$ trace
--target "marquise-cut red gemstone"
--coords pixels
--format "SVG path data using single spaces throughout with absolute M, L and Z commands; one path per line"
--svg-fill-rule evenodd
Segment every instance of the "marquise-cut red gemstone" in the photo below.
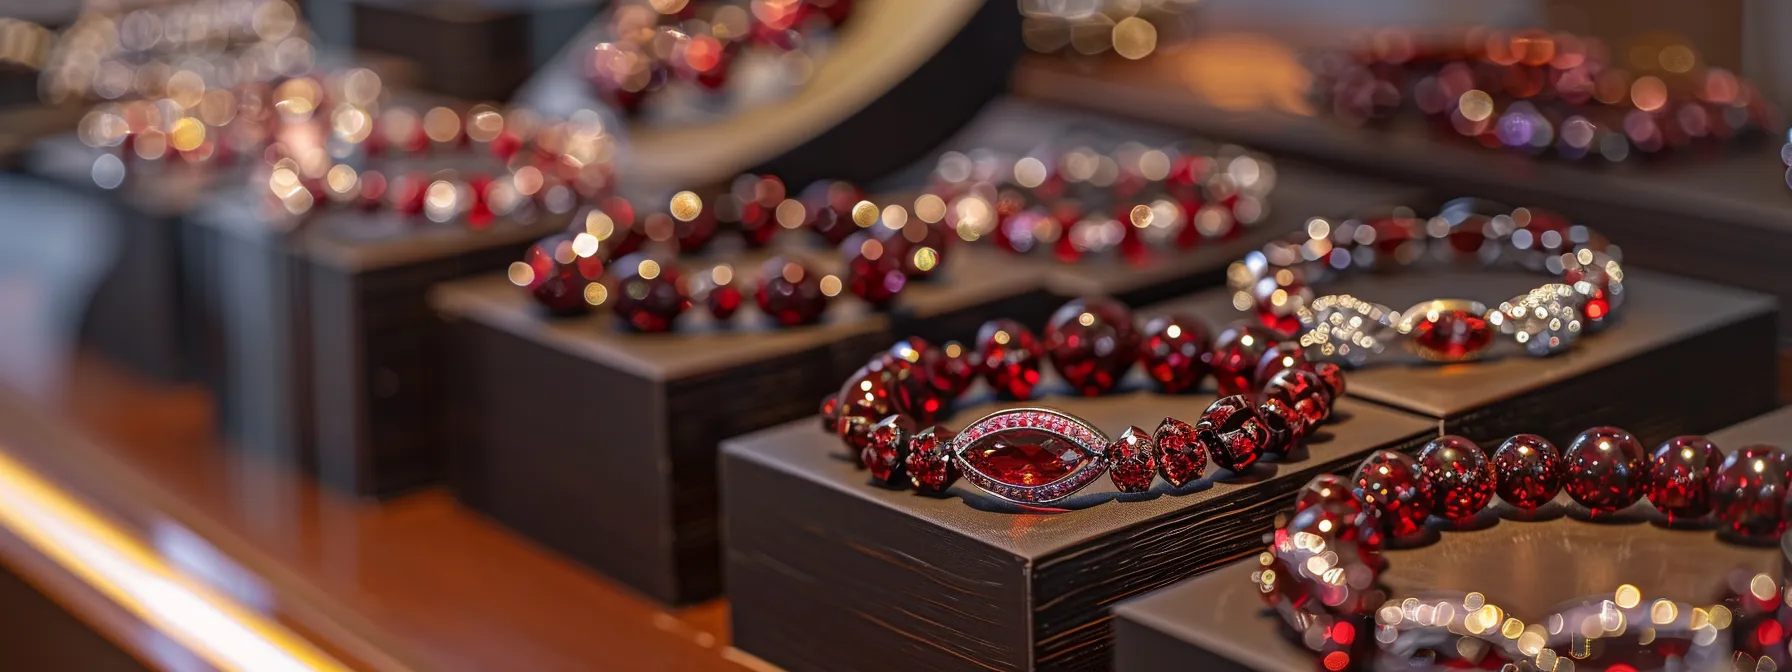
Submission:
M 1003 484 L 1021 486 L 1036 486 L 1054 482 L 1067 476 L 1092 459 L 1092 454 L 1068 440 L 1046 431 L 1027 428 L 1011 428 L 985 437 L 967 448 L 963 455 L 967 464 L 981 473 Z
M 1493 340 L 1494 332 L 1485 317 L 1466 310 L 1438 310 L 1434 316 L 1429 314 L 1413 325 L 1411 336 L 1413 343 L 1435 359 L 1449 361 L 1471 358 L 1487 347 Z

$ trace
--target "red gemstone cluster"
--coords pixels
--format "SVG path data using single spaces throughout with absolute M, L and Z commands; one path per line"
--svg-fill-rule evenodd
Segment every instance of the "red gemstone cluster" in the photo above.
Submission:
M 583 75 L 599 98 L 631 115 L 639 111 L 647 98 L 674 81 L 691 82 L 700 90 L 713 91 L 726 87 L 732 66 L 748 48 L 779 53 L 803 51 L 816 32 L 834 29 L 851 15 L 852 0 L 752 0 L 749 4 L 702 0 L 652 0 L 648 3 L 618 2 L 608 21 L 611 41 L 599 43 L 580 58 Z
M 1481 28 L 1443 33 L 1382 29 L 1355 50 L 1328 53 L 1316 59 L 1312 90 L 1322 109 L 1354 123 L 1380 122 L 1413 109 L 1478 146 L 1506 149 L 1528 155 L 1614 163 L 1681 152 L 1704 153 L 1741 140 L 1757 140 L 1777 122 L 1771 104 L 1752 85 L 1726 69 L 1706 66 L 1686 44 L 1636 44 L 1630 51 L 1612 50 L 1595 37 L 1532 29 Z M 1631 64 L 1649 63 L 1643 72 L 1628 72 L 1614 55 L 1627 53 Z
M 1377 210 L 1338 222 L 1315 218 L 1299 234 L 1269 244 L 1230 266 L 1227 279 L 1240 309 L 1254 312 L 1264 325 L 1296 334 L 1307 357 L 1357 367 L 1383 351 L 1388 339 L 1399 336 L 1409 351 L 1427 360 L 1443 362 L 1471 361 L 1484 355 L 1502 333 L 1532 356 L 1547 356 L 1568 350 L 1583 334 L 1609 326 L 1625 295 L 1618 249 L 1602 237 L 1551 212 L 1532 208 L 1511 208 L 1477 199 L 1457 199 L 1446 204 L 1435 218 L 1423 219 L 1404 208 Z M 1315 296 L 1313 284 L 1354 268 L 1381 269 L 1462 264 L 1480 267 L 1506 266 L 1538 270 L 1554 276 L 1552 281 L 1491 308 L 1466 298 L 1424 301 L 1401 312 L 1348 295 Z
M 917 201 L 916 210 L 939 212 L 952 232 L 965 241 L 989 240 L 1002 249 L 1019 254 L 1046 250 L 1063 262 L 1076 262 L 1090 257 L 1114 255 L 1131 262 L 1147 261 L 1155 252 L 1191 249 L 1210 239 L 1225 239 L 1262 220 L 1267 211 L 1266 199 L 1276 183 L 1271 160 L 1231 146 L 1209 155 L 1174 146 L 1154 147 L 1128 142 L 1105 154 L 1083 146 L 1066 151 L 1042 150 L 1013 160 L 988 151 L 948 152 L 940 157 L 930 192 Z
M 975 351 L 955 342 L 937 348 L 918 338 L 906 339 L 859 370 L 821 408 L 823 428 L 838 435 L 877 481 L 934 493 L 951 485 L 960 475 L 986 491 L 1020 503 L 1050 503 L 1078 491 L 1105 470 L 1119 492 L 1145 492 L 1158 476 L 1177 488 L 1202 477 L 1208 463 L 1239 473 L 1265 456 L 1289 452 L 1329 418 L 1334 400 L 1344 394 L 1344 378 L 1336 364 L 1310 364 L 1275 349 L 1272 341 L 1233 344 L 1253 351 L 1258 360 L 1240 370 L 1237 390 L 1224 389 L 1194 425 L 1165 417 L 1153 432 L 1130 426 L 1113 441 L 1077 418 L 1052 410 L 1028 409 L 995 413 L 956 433 L 933 423 L 979 376 L 1001 397 L 1028 399 L 1041 379 L 1042 360 L 1047 360 L 1079 395 L 1096 395 L 1112 390 L 1137 361 L 1169 392 L 1194 389 L 1213 364 L 1205 326 L 1183 317 L 1160 317 L 1149 322 L 1146 335 L 1138 333 L 1129 310 L 1109 299 L 1070 301 L 1053 315 L 1042 339 L 1011 319 L 984 324 Z
M 1386 564 L 1379 552 L 1385 540 L 1419 533 L 1430 516 L 1458 526 L 1486 513 L 1495 496 L 1517 510 L 1534 510 L 1565 492 L 1595 517 L 1608 516 L 1646 498 L 1664 521 L 1681 522 L 1715 517 L 1735 541 L 1772 542 L 1787 530 L 1787 487 L 1792 461 L 1778 448 L 1752 444 L 1726 456 L 1704 437 L 1686 436 L 1669 439 L 1650 453 L 1629 433 L 1613 427 L 1595 427 L 1579 435 L 1563 453 L 1539 435 L 1516 435 L 1488 455 L 1472 441 L 1453 435 L 1432 440 L 1414 457 L 1395 451 L 1378 451 L 1364 460 L 1349 479 L 1326 475 L 1313 479 L 1299 494 L 1294 512 L 1280 523 L 1253 579 L 1266 600 L 1332 670 L 1367 666 L 1372 645 L 1356 641 L 1353 635 L 1374 628 L 1383 652 L 1411 652 L 1397 643 L 1407 636 L 1435 644 L 1435 636 L 1492 636 L 1485 642 L 1457 647 L 1426 646 L 1444 657 L 1461 657 L 1468 666 L 1524 662 L 1556 644 L 1541 637 L 1532 647 L 1513 646 L 1522 623 L 1502 635 L 1502 620 L 1468 621 L 1483 605 L 1458 603 L 1456 618 L 1444 616 L 1449 604 L 1416 617 L 1410 610 L 1414 600 L 1390 599 L 1376 580 Z M 1646 605 L 1642 614 L 1660 629 L 1654 636 L 1672 636 L 1672 618 L 1657 608 L 1651 618 Z M 1756 586 L 1732 595 L 1777 600 L 1780 588 Z M 1738 613 L 1762 614 L 1763 610 L 1737 602 Z M 1617 602 L 1625 610 L 1639 605 L 1635 598 Z M 1607 628 L 1599 636 L 1614 636 L 1623 630 Z M 1697 623 L 1678 636 L 1693 637 Z M 1576 645 L 1584 660 L 1589 647 Z

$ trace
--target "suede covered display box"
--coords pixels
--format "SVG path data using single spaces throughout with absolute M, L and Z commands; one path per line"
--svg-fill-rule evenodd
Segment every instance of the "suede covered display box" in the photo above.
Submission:
M 1390 341 L 1387 352 L 1351 374 L 1348 395 L 1438 419 L 1446 431 L 1479 441 L 1498 440 L 1515 433 L 1535 433 L 1562 444 L 1582 430 L 1582 418 L 1591 417 L 1629 429 L 1646 442 L 1726 426 L 1773 408 L 1777 397 L 1776 338 L 1778 307 L 1772 296 L 1656 273 L 1628 271 L 1624 283 L 1624 299 L 1614 325 L 1581 338 L 1569 351 L 1546 358 L 1529 357 L 1502 335 L 1483 361 L 1441 365 L 1427 363 Z M 1547 281 L 1546 276 L 1515 271 L 1448 271 L 1352 275 L 1314 287 L 1316 294 L 1349 294 L 1399 311 L 1433 298 L 1467 298 L 1492 306 Z M 1229 290 L 1220 289 L 1161 304 L 1153 310 L 1191 313 L 1217 326 L 1255 315 L 1235 310 Z
M 314 473 L 325 484 L 350 494 L 387 496 L 430 483 L 440 478 L 446 454 L 444 330 L 424 299 L 429 288 L 439 282 L 504 268 L 538 238 L 565 227 L 566 216 L 547 216 L 529 223 L 500 220 L 479 231 L 458 223 L 437 224 L 388 212 L 327 211 L 308 218 L 292 231 L 267 223 L 249 203 L 222 198 L 191 217 L 182 241 L 197 335 L 206 379 L 219 401 L 219 420 L 231 441 Z
M 1240 475 L 1211 468 L 1206 477 L 1174 490 L 1161 480 L 1148 492 L 1121 495 L 1105 475 L 1054 509 L 1022 509 L 961 481 L 942 495 L 931 496 L 879 486 L 847 456 L 840 440 L 810 417 L 732 440 L 723 445 L 722 472 L 726 574 L 735 647 L 784 670 L 1020 670 L 1105 669 L 1109 656 L 1108 606 L 1251 553 L 1279 508 L 1313 475 L 1345 469 L 1374 448 L 1412 449 L 1430 438 L 1436 428 L 1423 418 L 1346 399 L 1306 447 L 1279 461 L 1259 463 Z M 1116 436 L 1130 424 L 1153 429 L 1166 415 L 1193 422 L 1214 398 L 1206 394 L 1177 396 L 1137 391 L 1095 398 L 1049 396 L 1032 404 L 1071 413 Z M 972 402 L 945 423 L 957 428 L 1005 405 Z
M 1646 501 L 1635 505 L 1619 523 L 1596 524 L 1560 512 L 1576 505 L 1564 494 L 1532 520 L 1514 520 L 1505 514 L 1490 526 L 1472 531 L 1443 531 L 1432 544 L 1383 552 L 1390 565 L 1382 581 L 1397 595 L 1425 589 L 1478 592 L 1528 623 L 1567 600 L 1610 592 L 1623 583 L 1637 586 L 1648 599 L 1667 598 L 1695 604 L 1708 603 L 1721 593 L 1727 572 L 1736 567 L 1783 577 L 1784 551 L 1778 546 L 1746 546 L 1723 541 L 1707 529 L 1669 529 Z M 1119 672 L 1164 672 L 1192 670 L 1279 672 L 1320 668 L 1318 659 L 1282 629 L 1279 618 L 1267 610 L 1250 575 L 1260 566 L 1251 558 L 1115 607 L 1115 669 Z M 1754 443 L 1792 445 L 1792 411 L 1780 410 L 1713 433 L 1707 437 L 1727 452 Z M 1581 414 L 1575 421 L 1587 425 L 1607 423 L 1599 414 Z

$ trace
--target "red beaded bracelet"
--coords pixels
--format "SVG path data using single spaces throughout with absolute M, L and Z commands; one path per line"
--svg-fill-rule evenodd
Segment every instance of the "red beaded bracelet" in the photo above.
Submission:
M 1108 299 L 1076 300 L 1060 308 L 1048 324 L 1043 343 L 1017 322 L 998 320 L 984 324 L 975 353 L 955 342 L 938 349 L 915 337 L 899 343 L 848 378 L 838 394 L 823 401 L 821 416 L 824 428 L 838 435 L 879 483 L 906 483 L 923 493 L 945 490 L 961 475 L 970 483 L 1002 499 L 1025 504 L 1049 504 L 1067 498 L 1107 472 L 1119 492 L 1145 492 L 1158 475 L 1177 488 L 1203 476 L 1209 456 L 1219 467 L 1239 473 L 1266 455 L 1290 452 L 1330 416 L 1333 402 L 1345 392 L 1341 370 L 1331 363 L 1308 367 L 1297 361 L 1276 372 L 1255 393 L 1226 395 L 1212 403 L 1194 425 L 1166 417 L 1153 432 L 1130 426 L 1113 440 L 1091 424 L 1063 411 L 1025 407 L 993 413 L 955 433 L 932 423 L 980 374 L 1000 396 L 1027 399 L 1040 378 L 1040 360 L 1049 358 L 1054 368 L 1079 394 L 1096 395 L 1110 390 L 1136 361 L 1155 369 L 1171 356 L 1189 361 L 1167 380 L 1152 372 L 1169 392 L 1193 389 L 1206 372 L 1209 351 L 1200 344 L 1205 328 L 1179 317 L 1154 320 L 1167 333 L 1192 335 L 1172 348 L 1144 347 L 1127 309 Z
M 1596 518 L 1610 517 L 1646 497 L 1663 519 L 1677 524 L 1717 517 L 1730 539 L 1754 543 L 1775 541 L 1787 528 L 1786 496 L 1792 480 L 1792 459 L 1777 448 L 1753 444 L 1726 456 L 1704 437 L 1682 436 L 1663 443 L 1651 455 L 1628 431 L 1598 426 L 1579 435 L 1563 454 L 1541 436 L 1517 435 L 1504 442 L 1490 457 L 1468 439 L 1446 435 L 1427 444 L 1415 458 L 1395 451 L 1379 451 L 1366 458 L 1350 479 L 1322 474 L 1300 491 L 1293 515 L 1280 520 L 1253 580 L 1268 602 L 1333 671 L 1368 663 L 1362 648 L 1371 614 L 1379 620 L 1372 638 L 1385 649 L 1410 654 L 1417 641 L 1460 636 L 1480 639 L 1471 645 L 1427 647 L 1440 657 L 1463 657 L 1470 666 L 1486 662 L 1541 663 L 1570 653 L 1561 628 L 1545 632 L 1519 622 L 1487 617 L 1468 622 L 1483 605 L 1461 603 L 1453 618 L 1445 606 L 1414 613 L 1415 599 L 1390 599 L 1375 581 L 1386 564 L 1379 552 L 1387 538 L 1409 537 L 1422 530 L 1428 517 L 1439 517 L 1448 525 L 1465 525 L 1488 510 L 1496 495 L 1511 508 L 1528 512 L 1554 500 L 1562 491 Z M 1677 622 L 1681 640 L 1700 637 L 1698 621 L 1654 617 L 1655 636 L 1664 636 Z M 1622 627 L 1601 629 L 1578 641 L 1623 636 Z M 1612 605 L 1637 619 L 1635 594 Z M 1754 592 L 1771 606 L 1778 601 L 1779 587 Z
M 1583 334 L 1611 324 L 1625 296 L 1619 250 L 1597 234 L 1546 210 L 1507 207 L 1476 199 L 1457 199 L 1446 204 L 1435 218 L 1421 219 L 1402 207 L 1336 222 L 1314 218 L 1300 234 L 1270 244 L 1232 265 L 1227 275 L 1237 308 L 1254 312 L 1266 326 L 1296 334 L 1308 357 L 1358 367 L 1384 350 L 1386 341 L 1397 334 L 1411 352 L 1430 361 L 1453 362 L 1474 360 L 1487 353 L 1497 332 L 1510 336 L 1528 355 L 1547 356 L 1567 350 Z M 1505 266 L 1537 270 L 1553 275 L 1553 280 L 1492 308 L 1474 300 L 1445 298 L 1422 302 L 1402 312 L 1349 295 L 1314 296 L 1312 283 L 1351 270 L 1462 263 L 1483 267 Z

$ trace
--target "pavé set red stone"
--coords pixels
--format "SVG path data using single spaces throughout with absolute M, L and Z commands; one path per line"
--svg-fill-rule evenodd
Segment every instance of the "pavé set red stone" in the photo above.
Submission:
M 1514 209 L 1475 199 L 1458 199 L 1445 205 L 1437 216 L 1424 220 L 1403 207 L 1335 222 L 1315 218 L 1296 236 L 1267 245 L 1229 268 L 1228 277 L 1239 310 L 1253 311 L 1266 326 L 1296 335 L 1308 358 L 1358 367 L 1385 350 L 1388 339 L 1398 337 L 1412 354 L 1437 363 L 1471 361 L 1487 354 L 1499 335 L 1509 336 L 1527 355 L 1546 356 L 1566 351 L 1583 334 L 1609 325 L 1626 297 L 1618 249 L 1602 237 L 1551 212 L 1529 208 Z M 1468 299 L 1447 298 L 1425 301 L 1400 312 L 1350 295 L 1315 296 L 1311 283 L 1353 269 L 1387 270 L 1401 267 L 1468 263 L 1483 267 L 1509 266 L 1552 274 L 1555 279 L 1493 307 Z
M 1767 649 L 1785 646 L 1785 631 L 1772 622 L 1783 588 L 1764 574 L 1732 586 L 1731 599 L 1703 608 L 1662 600 L 1644 602 L 1635 586 L 1621 586 L 1613 594 L 1582 600 L 1540 622 L 1529 624 L 1510 617 L 1479 593 L 1396 598 L 1377 582 L 1386 564 L 1379 551 L 1388 540 L 1409 537 L 1423 530 L 1429 517 L 1441 519 L 1446 529 L 1470 523 L 1498 498 L 1517 511 L 1534 511 L 1564 492 L 1595 519 L 1610 517 L 1646 498 L 1663 521 L 1681 527 L 1713 518 L 1730 541 L 1769 544 L 1787 530 L 1787 489 L 1792 480 L 1792 461 L 1778 447 L 1750 445 L 1726 455 L 1702 436 L 1670 438 L 1651 453 L 1630 433 L 1610 426 L 1583 431 L 1562 453 L 1539 435 L 1514 435 L 1489 454 L 1463 437 L 1445 436 L 1428 443 L 1415 457 L 1384 449 L 1367 457 L 1350 478 L 1322 474 L 1301 490 L 1293 513 L 1280 521 L 1252 579 L 1266 600 L 1329 671 L 1368 668 L 1375 647 L 1400 662 L 1427 652 L 1440 667 L 1485 669 L 1554 669 L 1558 658 L 1602 665 L 1596 669 L 1705 669 L 1721 660 L 1730 647 L 1713 645 L 1719 630 L 1744 627 L 1751 643 Z M 1601 627 L 1582 626 L 1590 615 Z
M 1076 493 L 1106 473 L 1120 492 L 1146 492 L 1158 476 L 1176 488 L 1203 477 L 1208 461 L 1231 472 L 1244 471 L 1266 455 L 1286 453 L 1302 443 L 1331 413 L 1333 402 L 1344 393 L 1344 378 L 1337 364 L 1308 362 L 1295 350 L 1282 349 L 1257 327 L 1241 323 L 1224 331 L 1218 343 L 1209 342 L 1205 325 L 1180 315 L 1152 319 L 1141 336 L 1128 309 L 1106 298 L 1069 302 L 1052 316 L 1042 340 L 1014 321 L 996 320 L 984 325 L 975 352 L 956 342 L 937 348 L 918 338 L 906 339 L 859 370 L 821 408 L 823 428 L 838 435 L 876 481 L 933 493 L 949 487 L 958 477 L 1002 499 L 1025 504 L 1050 504 Z M 1092 397 L 1113 390 L 1137 362 L 1164 392 L 1195 390 L 1211 369 L 1220 380 L 1221 395 L 1194 424 L 1165 417 L 1153 432 L 1129 426 L 1116 439 L 1072 414 L 1045 408 L 1019 408 L 994 412 L 955 432 L 933 423 L 980 375 L 1000 398 L 1029 399 L 1040 381 L 1042 360 L 1048 360 L 1074 393 Z

